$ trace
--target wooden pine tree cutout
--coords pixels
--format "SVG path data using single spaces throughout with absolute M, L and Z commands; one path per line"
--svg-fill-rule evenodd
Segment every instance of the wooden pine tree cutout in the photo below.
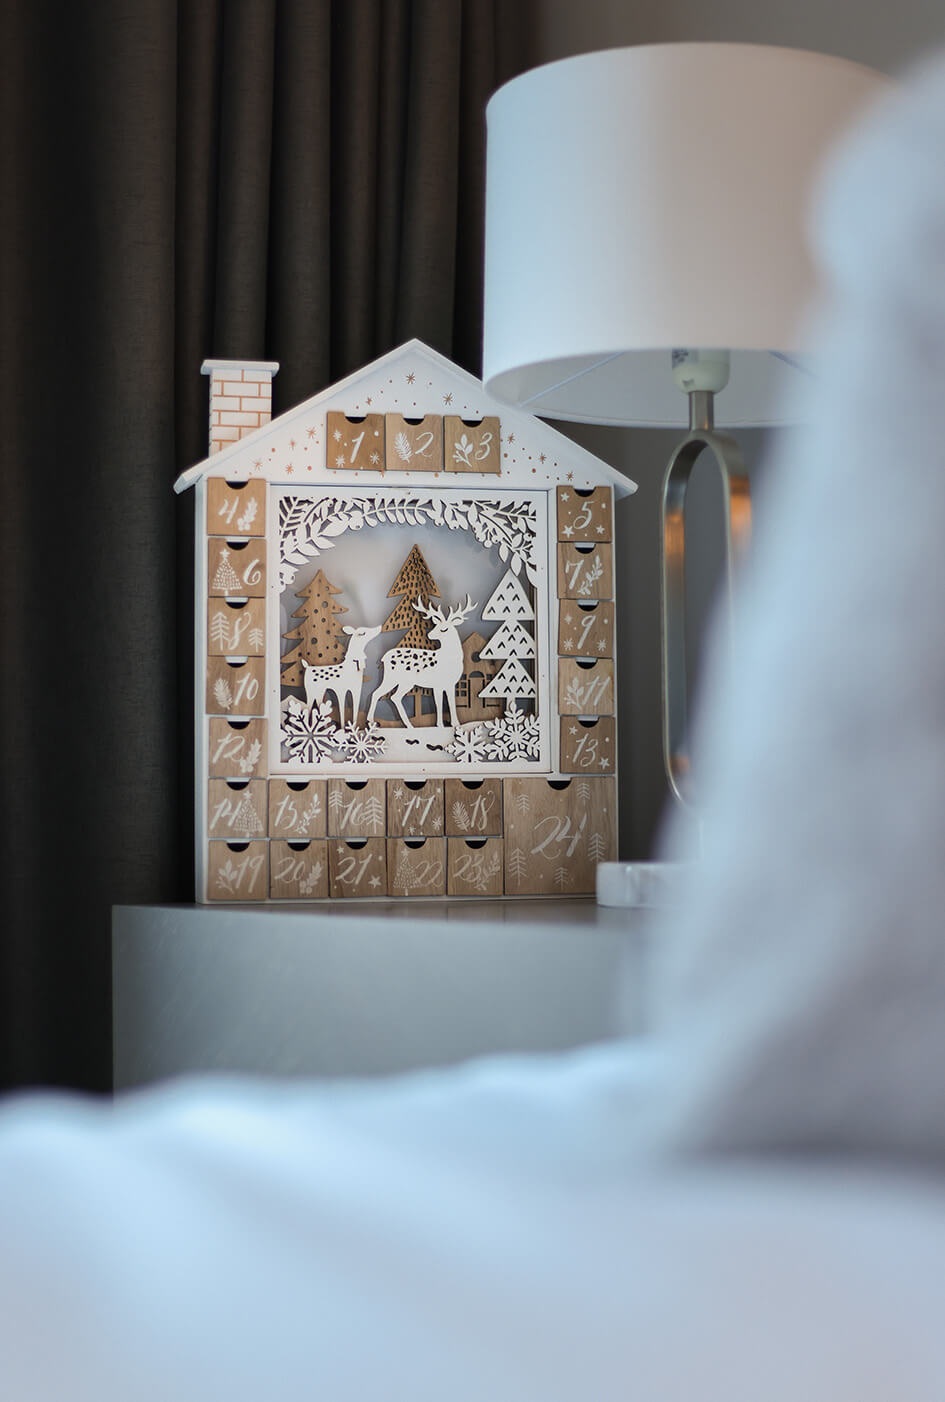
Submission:
M 303 686 L 303 659 L 316 666 L 339 664 L 344 660 L 349 641 L 335 615 L 347 613 L 347 608 L 335 602 L 334 596 L 342 592 L 328 581 L 322 570 L 318 570 L 313 579 L 296 595 L 303 603 L 291 616 L 301 621 L 283 637 L 297 645 L 282 657 L 281 685 L 290 687 Z
M 415 545 L 411 549 L 400 569 L 388 593 L 388 599 L 400 596 L 400 601 L 382 626 L 383 632 L 407 629 L 406 635 L 401 641 L 400 646 L 433 648 L 428 636 L 430 622 L 414 607 L 419 602 L 429 607 L 432 597 L 440 597 L 440 592 L 419 548 Z
M 432 598 L 440 596 L 440 590 L 419 548 L 414 544 L 402 565 L 388 593 L 387 598 L 401 597 L 399 602 L 382 626 L 382 632 L 406 630 L 398 646 L 433 650 L 436 644 L 429 639 L 431 620 L 418 610 L 418 605 L 428 609 Z M 421 695 L 429 694 L 429 689 L 416 687 L 408 693 L 413 699 L 413 723 L 419 722 L 421 711 Z

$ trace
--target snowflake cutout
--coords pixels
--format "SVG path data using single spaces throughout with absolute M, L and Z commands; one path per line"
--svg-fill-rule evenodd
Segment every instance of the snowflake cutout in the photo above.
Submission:
M 338 746 L 338 733 L 331 714 L 331 703 L 324 701 L 310 711 L 306 710 L 286 714 L 283 721 L 283 739 L 290 757 L 308 765 L 316 765 L 330 758 L 332 751 Z
M 457 762 L 470 764 L 484 761 L 486 746 L 481 724 L 456 729 L 453 740 L 445 747 L 447 752 L 452 755 Z
M 387 745 L 387 740 L 374 725 L 361 731 L 353 723 L 348 723 L 339 734 L 345 760 L 357 763 L 368 763 L 381 757 Z
M 540 754 L 539 722 L 537 715 L 527 715 L 513 700 L 506 715 L 495 722 L 487 722 L 485 728 L 487 732 L 486 751 L 491 760 L 510 761 L 538 759 Z

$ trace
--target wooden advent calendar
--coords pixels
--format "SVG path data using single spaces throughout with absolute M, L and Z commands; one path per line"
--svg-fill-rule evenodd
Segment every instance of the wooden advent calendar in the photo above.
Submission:
M 181 475 L 174 489 L 197 492 L 196 605 L 196 775 L 197 900 L 229 902 L 373 897 L 575 895 L 593 893 L 596 863 L 616 857 L 616 728 L 614 500 L 635 489 L 627 479 L 533 416 L 492 401 L 478 380 L 415 340 L 271 421 L 272 362 L 211 361 L 210 457 Z

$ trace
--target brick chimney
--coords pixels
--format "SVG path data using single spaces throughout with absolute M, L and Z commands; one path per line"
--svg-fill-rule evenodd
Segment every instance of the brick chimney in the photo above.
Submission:
M 201 365 L 201 373 L 210 375 L 209 456 L 216 453 L 271 421 L 271 381 L 279 366 L 277 362 L 208 359 Z

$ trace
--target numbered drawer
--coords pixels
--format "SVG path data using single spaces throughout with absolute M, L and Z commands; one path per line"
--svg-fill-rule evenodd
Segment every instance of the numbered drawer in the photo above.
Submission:
M 411 780 L 387 780 L 387 835 L 393 837 L 429 837 L 442 836 L 444 831 L 443 779 Z
M 263 598 L 266 592 L 266 568 L 265 543 L 255 538 L 248 541 L 212 537 L 208 543 L 208 592 L 210 597 Z
M 208 619 L 207 650 L 209 656 L 237 657 L 262 656 L 265 650 L 265 600 L 258 598 L 237 602 L 221 598 L 208 600 Z
M 612 522 L 612 489 L 603 485 L 592 489 L 557 488 L 557 537 L 559 541 L 572 542 L 609 542 L 613 541 Z
M 332 898 L 360 898 L 386 896 L 388 890 L 387 875 L 386 838 L 379 837 L 347 840 L 328 839 L 329 855 L 330 893 Z
M 390 896 L 405 897 L 442 896 L 446 894 L 446 843 L 443 837 L 429 838 L 390 838 L 387 843 L 388 883 Z
M 591 895 L 595 889 L 597 862 L 614 859 L 616 848 L 616 797 L 614 780 L 599 777 L 550 780 L 535 778 L 512 778 L 504 780 L 505 860 L 505 894 L 510 895 Z
M 386 802 L 385 783 L 384 779 L 351 781 L 339 778 L 328 779 L 328 810 L 327 831 L 329 837 L 368 837 L 383 836 L 386 832 Z
M 306 841 L 292 841 L 274 840 L 270 842 L 269 866 L 270 878 L 269 894 L 272 899 L 313 900 L 328 898 L 329 882 L 327 842 L 323 839 Z
M 444 798 L 445 816 L 445 830 L 447 837 L 477 837 L 502 835 L 502 780 L 497 778 L 470 780 L 447 778 L 445 782 Z
M 269 780 L 269 834 L 271 838 L 303 840 L 325 837 L 327 832 L 326 820 L 327 806 L 327 784 L 325 780 L 295 781 L 274 778 Z
M 266 533 L 266 501 L 267 483 L 261 479 L 232 483 L 222 478 L 210 477 L 207 486 L 207 534 L 213 536 L 265 537 Z
M 592 720 L 575 717 L 563 717 L 560 724 L 560 756 L 559 767 L 563 773 L 608 774 L 615 772 L 616 733 L 616 722 L 613 716 Z
M 590 546 L 586 545 L 558 544 L 558 596 L 563 599 L 609 599 L 613 597 L 611 545 L 607 544 Z
M 614 605 L 612 601 L 581 602 L 577 600 L 561 599 L 559 603 L 558 644 L 558 653 L 567 656 L 612 658 L 614 654 Z
M 209 720 L 208 753 L 210 776 L 224 778 L 265 778 L 268 771 L 267 756 L 267 721 L 263 718 L 239 721 L 231 721 L 221 717 L 213 717 Z
M 447 472 L 501 474 L 500 421 L 498 417 L 486 417 L 480 420 L 465 420 L 457 416 L 444 416 L 444 465 Z
M 396 414 L 386 414 L 386 467 L 391 471 L 430 472 L 442 471 L 444 466 L 443 421 L 441 416 L 432 414 L 420 419 L 408 419 Z
M 447 894 L 451 896 L 482 897 L 494 897 L 503 895 L 504 881 L 504 845 L 501 837 L 485 838 L 449 837 L 447 841 L 448 855 L 448 871 Z
M 208 837 L 241 840 L 266 836 L 268 832 L 267 782 L 263 779 L 247 780 L 213 779 L 208 780 Z
M 368 414 L 362 417 L 350 417 L 340 411 L 328 411 L 326 417 L 326 467 L 339 471 L 362 470 L 383 472 L 385 468 L 385 415 L 378 413 Z
M 569 658 L 560 658 L 558 662 L 558 709 L 561 716 L 577 715 L 590 717 L 615 714 L 614 663 L 610 660 L 596 660 Z
M 263 658 L 252 658 L 242 661 L 234 662 L 223 656 L 210 656 L 207 665 L 206 710 L 210 715 L 237 716 L 262 716 L 265 709 L 264 662 Z
M 237 902 L 265 900 L 268 892 L 269 843 L 265 841 L 229 842 L 221 840 L 208 843 L 207 899 L 211 901 Z

